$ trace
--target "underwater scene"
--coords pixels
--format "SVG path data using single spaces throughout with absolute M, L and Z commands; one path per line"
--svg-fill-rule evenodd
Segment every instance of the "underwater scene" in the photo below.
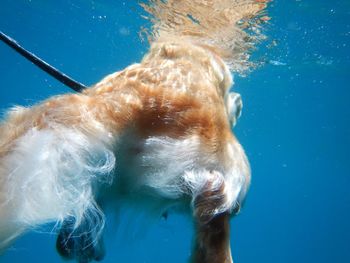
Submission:
M 272 0 L 264 12 L 266 22 L 260 26 L 265 39 L 260 39 L 250 59 L 256 66 L 241 74 L 233 74 L 234 83 L 232 90 L 242 95 L 243 105 L 242 114 L 233 130 L 249 159 L 252 179 L 246 199 L 238 215 L 231 218 L 230 237 L 232 256 L 235 263 L 295 263 L 325 262 L 340 263 L 350 262 L 350 96 L 350 0 Z M 0 0 L 0 30 L 14 39 L 24 47 L 61 71 L 88 86 L 92 86 L 107 75 L 139 62 L 148 53 L 149 45 L 145 28 L 151 27 L 151 21 L 144 18 L 146 13 L 137 0 L 122 1 L 118 0 Z M 106 253 L 102 262 L 178 263 L 189 262 L 195 234 L 192 217 L 173 208 L 155 217 L 136 209 L 123 208 L 116 214 L 112 207 L 104 211 L 106 218 L 104 233 L 104 244 Z M 0 103 L 1 117 L 13 105 L 31 106 L 52 96 L 75 92 L 35 66 L 6 45 L 0 41 Z M 0 255 L 0 263 L 39 262 L 66 262 L 56 251 L 57 226 L 54 222 L 25 232 Z

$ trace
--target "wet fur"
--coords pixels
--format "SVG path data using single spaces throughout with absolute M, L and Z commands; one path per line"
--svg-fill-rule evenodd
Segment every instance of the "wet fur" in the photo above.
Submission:
M 250 182 L 249 164 L 242 148 L 230 129 L 240 114 L 241 102 L 237 94 L 228 92 L 233 83 L 230 71 L 241 72 L 249 67 L 247 51 L 252 45 L 252 35 L 249 43 L 244 23 L 238 26 L 241 21 L 246 21 L 260 15 L 267 1 L 259 0 L 250 1 L 240 0 L 204 1 L 170 0 L 166 2 L 155 0 L 143 7 L 153 16 L 154 29 L 149 36 L 151 43 L 150 50 L 140 63 L 129 66 L 125 70 L 109 75 L 81 94 L 67 94 L 51 98 L 30 108 L 17 107 L 10 110 L 0 128 L 0 248 L 5 248 L 19 235 L 27 230 L 48 222 L 57 221 L 61 226 L 57 244 L 58 251 L 66 258 L 84 262 L 103 259 L 103 247 L 100 238 L 104 223 L 103 214 L 95 199 L 105 199 L 111 202 L 120 195 L 118 185 L 127 186 L 127 195 L 131 196 L 139 192 L 155 195 L 167 201 L 187 200 L 191 203 L 197 230 L 193 261 L 199 263 L 232 263 L 229 239 L 229 215 L 239 207 L 245 196 Z M 115 173 L 119 155 L 131 169 L 120 175 Z M 207 12 L 213 10 L 218 20 L 207 21 Z M 109 186 L 108 195 L 102 196 L 100 188 Z M 188 18 L 187 13 L 192 14 L 194 18 Z M 259 26 L 255 20 L 251 25 Z M 226 31 L 231 26 L 232 32 Z

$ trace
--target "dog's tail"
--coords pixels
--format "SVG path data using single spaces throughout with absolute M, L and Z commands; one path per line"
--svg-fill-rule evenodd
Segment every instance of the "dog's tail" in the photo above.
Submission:
M 207 47 L 224 59 L 227 64 L 232 71 L 241 73 L 247 70 L 253 65 L 249 60 L 249 53 L 257 42 L 265 37 L 261 32 L 261 24 L 269 20 L 269 17 L 265 15 L 265 9 L 269 0 L 149 0 L 149 4 L 141 4 L 146 11 L 151 15 L 150 19 L 153 24 L 151 31 L 147 33 L 151 42 L 172 38 L 180 38 L 188 40 L 195 44 Z

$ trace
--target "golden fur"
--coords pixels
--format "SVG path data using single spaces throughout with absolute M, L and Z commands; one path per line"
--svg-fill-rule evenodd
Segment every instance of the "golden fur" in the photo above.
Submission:
M 199 156 L 198 161 L 192 160 L 183 173 L 187 185 L 179 185 L 176 194 L 190 196 L 197 225 L 196 245 L 193 260 L 198 263 L 232 263 L 229 241 L 229 213 L 238 208 L 244 197 L 250 182 L 249 166 L 243 151 L 232 132 L 230 122 L 231 115 L 227 102 L 232 81 L 230 71 L 241 73 L 253 65 L 248 59 L 249 50 L 255 42 L 262 38 L 258 24 L 269 19 L 262 14 L 268 0 L 153 0 L 148 4 L 142 4 L 145 10 L 150 13 L 153 24 L 152 30 L 148 35 L 151 45 L 149 52 L 140 63 L 129 66 L 124 70 L 107 76 L 98 83 L 81 94 L 70 94 L 53 97 L 30 108 L 17 107 L 11 110 L 0 127 L 0 221 L 0 246 L 6 246 L 10 241 L 27 228 L 36 226 L 36 221 L 24 223 L 16 217 L 17 206 L 10 204 L 15 197 L 9 198 L 10 174 L 16 174 L 8 164 L 14 154 L 23 147 L 21 138 L 25 138 L 29 132 L 52 131 L 54 137 L 64 138 L 66 129 L 81 135 L 89 141 L 99 142 L 110 151 L 114 151 L 119 139 L 126 134 L 132 134 L 134 140 L 145 142 L 151 138 L 172 142 L 184 141 L 190 138 L 196 138 L 195 150 L 191 150 L 191 155 Z M 39 216 L 38 223 L 54 220 L 62 220 L 73 212 L 66 211 L 60 216 L 40 217 L 40 208 L 35 208 Z M 249 29 L 253 30 L 254 34 L 247 34 Z M 170 193 L 167 197 L 177 196 Z M 153 181 L 147 184 L 152 187 Z M 17 222 L 11 225 L 10 220 Z M 61 147 L 58 143 L 53 147 Z

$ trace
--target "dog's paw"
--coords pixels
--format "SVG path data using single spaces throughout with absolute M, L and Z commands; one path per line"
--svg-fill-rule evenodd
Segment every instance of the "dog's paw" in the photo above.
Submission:
M 93 261 L 100 261 L 104 258 L 105 254 L 103 240 L 99 232 L 99 228 L 93 226 L 99 226 L 100 222 L 96 222 L 89 220 L 85 219 L 81 222 L 79 226 L 75 228 L 75 218 L 67 218 L 63 223 L 57 238 L 56 247 L 57 251 L 63 258 L 68 259 L 76 259 L 80 263 L 87 263 Z M 98 219 L 95 220 L 101 220 L 99 217 Z

